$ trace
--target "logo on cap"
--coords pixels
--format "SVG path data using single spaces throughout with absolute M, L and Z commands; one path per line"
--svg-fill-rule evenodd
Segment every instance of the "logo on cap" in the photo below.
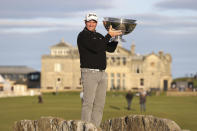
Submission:
M 98 21 L 98 17 L 97 17 L 96 13 L 88 13 L 85 17 L 85 21 L 90 21 L 91 20 Z

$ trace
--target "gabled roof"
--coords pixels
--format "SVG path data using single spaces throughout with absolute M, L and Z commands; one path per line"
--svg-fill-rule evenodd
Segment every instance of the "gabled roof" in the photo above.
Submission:
M 35 72 L 37 71 L 32 68 L 25 66 L 0 66 L 0 74 L 26 74 L 31 72 Z
M 146 58 L 145 57 L 144 55 L 137 54 L 135 55 L 134 55 L 130 58 L 133 60 L 142 61 Z
M 51 46 L 51 48 L 55 48 L 64 47 L 70 47 L 68 48 L 73 47 L 68 43 L 64 42 L 64 40 L 63 38 L 60 42 L 55 45 Z
M 154 52 L 147 54 L 146 57 L 147 58 L 151 56 L 154 56 L 158 58 L 159 59 L 161 59 L 160 55 L 155 53 L 156 52 Z M 165 57 L 165 54 L 162 55 Z
M 159 57 L 158 56 L 155 52 L 153 52 L 148 54 L 147 53 L 146 57 L 153 56 Z
M 121 46 L 118 45 L 114 53 L 108 53 L 107 51 L 107 55 L 113 56 L 118 54 L 121 55 L 127 56 L 130 55 L 130 51 L 126 49 Z

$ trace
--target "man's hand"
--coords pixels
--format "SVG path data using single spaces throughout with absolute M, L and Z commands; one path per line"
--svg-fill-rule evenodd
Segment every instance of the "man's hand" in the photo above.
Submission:
M 118 36 L 122 35 L 122 34 L 121 30 L 116 30 L 112 28 L 112 26 L 111 24 L 108 32 L 108 34 L 112 37 Z

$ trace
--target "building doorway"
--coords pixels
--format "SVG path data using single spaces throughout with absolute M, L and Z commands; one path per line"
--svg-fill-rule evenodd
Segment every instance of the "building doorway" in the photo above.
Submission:
M 163 90 L 166 91 L 168 90 L 168 80 L 164 80 L 163 83 Z

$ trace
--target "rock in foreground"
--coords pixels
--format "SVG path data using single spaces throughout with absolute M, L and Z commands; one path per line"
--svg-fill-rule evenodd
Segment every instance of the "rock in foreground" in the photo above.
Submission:
M 42 117 L 38 120 L 23 120 L 16 122 L 15 123 L 14 127 L 14 131 L 97 131 L 97 128 L 91 123 L 89 123 L 81 121 L 75 120 L 71 120 L 67 121 L 60 118 L 48 117 Z
M 114 118 L 104 122 L 104 123 L 101 124 L 101 128 L 105 131 L 181 131 L 181 128 L 173 121 L 168 119 L 164 119 L 156 117 L 150 115 L 146 116 L 142 115 L 131 115 L 129 116 L 117 118 Z
M 147 116 L 143 115 L 131 115 L 125 117 L 115 118 L 108 120 L 102 123 L 101 126 L 102 130 L 105 131 L 181 131 L 181 128 L 173 121 L 168 119 L 164 119 L 148 115 Z M 14 123 L 14 131 L 100 131 L 101 129 L 99 129 L 91 123 L 86 122 L 78 120 L 69 120 L 67 121 L 60 118 L 48 117 L 42 117 L 38 120 L 22 120 Z

